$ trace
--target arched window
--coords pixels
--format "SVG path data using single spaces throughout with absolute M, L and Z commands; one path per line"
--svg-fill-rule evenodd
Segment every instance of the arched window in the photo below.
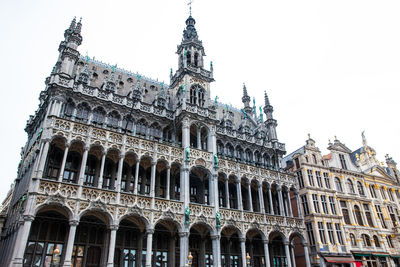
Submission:
M 186 54 L 187 65 L 190 65 L 191 63 L 191 54 L 188 50 Z
M 354 211 L 355 215 L 358 225 L 362 226 L 363 225 L 364 225 L 362 217 L 361 211 L 358 205 L 355 205 L 354 207 Z
M 202 88 L 201 87 L 198 91 L 199 106 L 202 107 L 204 107 L 205 101 L 205 90 Z
M 63 182 L 77 183 L 78 179 L 78 175 L 81 161 L 81 156 L 78 152 L 74 151 L 70 151 L 68 154 L 65 165 L 65 167 L 63 175 Z
M 236 156 L 238 160 L 242 161 L 243 159 L 244 161 L 244 156 L 243 149 L 239 146 L 237 147 L 236 148 L 237 156 Z
M 232 144 L 228 143 L 227 145 L 227 149 L 228 157 L 229 157 L 233 158 L 234 156 L 234 148 Z
M 335 177 L 335 186 L 337 191 L 339 192 L 343 192 L 341 182 L 339 178 L 337 177 Z
M 305 159 L 308 164 L 309 161 L 308 156 L 305 156 Z
M 369 187 L 371 195 L 371 197 L 376 198 L 377 197 L 375 189 L 373 185 L 370 185 Z
M 365 195 L 363 186 L 362 185 L 360 181 L 358 181 L 357 184 L 357 188 L 359 195 L 363 196 Z
M 119 125 L 120 116 L 117 111 L 112 111 L 112 112 L 108 114 L 108 118 L 107 125 L 110 129 L 111 128 L 117 129 Z
M 350 236 L 351 245 L 354 246 L 358 245 L 356 244 L 356 240 L 354 234 L 350 234 L 349 236 Z
M 94 109 L 93 113 L 93 117 L 92 122 L 96 124 L 102 125 L 104 121 L 105 116 L 105 112 L 103 108 L 99 107 L 95 108 L 97 109 Z
M 353 194 L 355 193 L 353 184 L 351 180 L 349 178 L 346 182 L 347 188 L 349 193 L 353 193 Z
M 384 187 L 381 187 L 380 191 L 381 189 L 381 192 L 382 198 L 385 199 L 387 198 L 386 195 Z
M 161 138 L 161 128 L 158 123 L 153 123 L 150 128 L 150 136 L 151 136 L 155 139 L 157 140 Z
M 69 98 L 66 104 L 64 114 L 65 116 L 70 117 L 72 116 L 75 109 L 75 103 L 70 99 Z
M 315 154 L 312 154 L 313 159 L 313 163 L 316 164 L 317 164 L 317 160 Z
M 389 248 L 394 248 L 394 247 L 391 236 L 389 235 L 386 236 L 387 240 L 387 241 Z
M 193 104 L 197 104 L 197 88 L 196 86 L 192 86 L 190 90 L 190 103 Z
M 142 120 L 139 120 L 136 126 L 136 133 L 137 135 L 146 136 L 147 128 L 147 124 L 145 120 L 144 119 L 140 119 Z
M 246 152 L 246 159 L 247 161 L 252 163 L 253 161 L 253 154 L 251 150 L 249 149 L 247 149 Z
M 375 235 L 373 237 L 374 242 L 376 247 L 381 247 L 380 244 L 379 238 Z
M 371 242 L 369 236 L 365 234 L 362 234 L 362 239 L 364 248 L 365 247 L 369 247 L 371 246 Z
M 87 103 L 82 103 L 78 105 L 77 110 L 76 119 L 79 120 L 86 122 L 89 117 L 90 109 Z
M 127 132 L 132 132 L 133 126 L 133 122 L 134 122 L 133 118 L 129 115 L 127 116 L 125 116 L 122 122 L 122 126 L 121 126 L 123 130 L 127 129 Z
M 197 67 L 199 66 L 199 54 L 196 52 L 194 56 L 194 66 Z
M 223 143 L 219 140 L 217 140 L 217 153 L 220 155 L 224 155 L 224 147 Z

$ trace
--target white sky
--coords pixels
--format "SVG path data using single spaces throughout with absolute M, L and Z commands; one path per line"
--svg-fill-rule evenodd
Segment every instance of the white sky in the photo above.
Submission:
M 241 107 L 242 85 L 245 81 L 250 95 L 256 97 L 257 106 L 263 105 L 263 91 L 267 90 L 278 124 L 278 139 L 286 145 L 288 154 L 303 145 L 309 132 L 324 154 L 329 139 L 333 140 L 334 134 L 353 151 L 361 146 L 361 133 L 364 129 L 369 145 L 376 149 L 379 160 L 383 161 L 387 152 L 400 163 L 399 90 L 400 86 L 400 1 L 339 0 L 333 1 L 312 0 L 260 1 L 195 0 L 193 4 L 193 15 L 197 22 L 196 29 L 205 47 L 207 67 L 210 60 L 214 62 L 214 75 L 216 82 L 212 84 L 212 99 L 217 94 L 220 101 Z M 0 146 L 4 152 L 0 154 L 1 180 L 0 199 L 4 198 L 10 184 L 16 177 L 20 148 L 25 144 L 27 136 L 23 129 L 29 116 L 37 109 L 39 92 L 44 89 L 44 80 L 48 76 L 57 60 L 59 43 L 63 38 L 63 33 L 74 16 L 83 17 L 83 42 L 78 51 L 97 59 L 169 83 L 169 68 L 177 68 L 176 46 L 180 43 L 188 12 L 187 1 L 152 1 L 75 1 L 41 1 L 17 0 L 0 2 L 0 21 L 1 29 L 0 56 L 1 90 L 0 121 L 3 130 Z

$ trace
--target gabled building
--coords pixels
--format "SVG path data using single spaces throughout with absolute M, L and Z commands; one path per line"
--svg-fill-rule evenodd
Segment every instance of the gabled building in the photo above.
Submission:
M 276 132 L 277 123 L 273 116 L 273 108 L 265 94 L 264 114 L 251 106 L 247 88 L 243 87 L 243 109 L 234 108 L 210 99 L 211 85 L 214 81 L 212 64 L 206 69 L 204 47 L 197 34 L 194 17 L 188 16 L 181 43 L 177 46 L 178 66 L 168 85 L 153 79 L 82 56 L 77 49 L 82 41 L 81 30 L 82 24 L 74 19 L 64 33 L 65 39 L 60 43 L 58 60 L 50 75 L 46 79 L 46 87 L 40 94 L 40 107 L 29 119 L 26 126 L 28 139 L 24 148 L 2 238 L 0 261 L 4 266 L 166 266 L 240 266 L 296 266 L 309 266 L 308 247 L 304 234 L 304 223 L 298 211 L 298 189 L 296 176 L 282 170 L 280 164 L 285 151 L 285 145 L 279 142 Z
M 400 199 L 398 173 L 395 162 L 387 155 L 386 166 L 377 160 L 375 150 L 367 145 L 366 138 L 362 134 L 363 146 L 353 152 L 335 137 L 334 143 L 329 142 L 328 147 L 329 154 L 323 156 L 313 140 L 309 137 L 305 145 L 283 159 L 283 164 L 286 169 L 296 173 L 300 188 L 300 194 L 307 232 L 307 236 L 311 251 L 312 266 L 368 266 L 398 266 L 398 256 L 400 252 L 400 244 L 397 237 L 398 231 L 399 216 L 398 212 Z

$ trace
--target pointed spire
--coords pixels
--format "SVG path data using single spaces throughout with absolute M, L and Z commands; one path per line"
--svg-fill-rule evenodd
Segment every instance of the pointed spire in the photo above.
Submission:
M 247 89 L 245 83 L 243 83 L 243 97 L 247 97 L 248 96 Z
M 72 30 L 76 29 L 75 28 L 76 22 L 76 18 L 75 16 L 71 22 L 69 29 Z
M 265 106 L 269 106 L 270 104 L 268 96 L 265 90 L 264 92 L 264 96 Z
M 81 24 L 82 18 L 82 16 L 77 24 L 76 29 L 75 27 L 75 32 L 79 34 L 81 33 L 82 23 Z

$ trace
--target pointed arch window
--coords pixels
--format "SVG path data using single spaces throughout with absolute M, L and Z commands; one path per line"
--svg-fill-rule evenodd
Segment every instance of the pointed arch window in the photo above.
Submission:
M 362 185 L 360 181 L 358 181 L 357 184 L 357 188 L 359 195 L 363 196 L 365 195 L 363 186 Z
M 64 114 L 66 117 L 70 117 L 72 116 L 75 109 L 75 104 L 71 99 L 67 99 L 69 100 L 67 101 L 65 109 Z
M 205 101 L 205 90 L 202 88 L 201 87 L 198 91 L 199 105 L 200 107 L 204 107 Z
M 105 115 L 105 111 L 101 107 L 97 107 L 99 108 L 94 109 L 93 114 L 93 118 L 92 122 L 99 125 L 102 125 L 104 121 Z
M 77 110 L 76 118 L 77 120 L 87 122 L 87 120 L 89 117 L 90 109 L 87 103 L 82 103 L 78 105 Z
M 354 234 L 351 233 L 349 236 L 350 237 L 350 241 L 352 246 L 356 246 L 357 244 L 356 245 L 356 240 Z
M 197 87 L 193 86 L 192 86 L 190 90 L 190 103 L 193 104 L 197 104 L 197 93 L 196 91 Z
M 113 111 L 108 115 L 108 120 L 107 125 L 110 129 L 111 128 L 117 129 L 119 125 L 120 116 L 117 111 Z
M 353 184 L 351 180 L 349 178 L 346 182 L 347 188 L 349 192 L 350 193 L 354 194 L 355 192 Z
M 337 191 L 339 192 L 343 192 L 341 182 L 339 178 L 337 177 L 335 177 L 335 186 Z

